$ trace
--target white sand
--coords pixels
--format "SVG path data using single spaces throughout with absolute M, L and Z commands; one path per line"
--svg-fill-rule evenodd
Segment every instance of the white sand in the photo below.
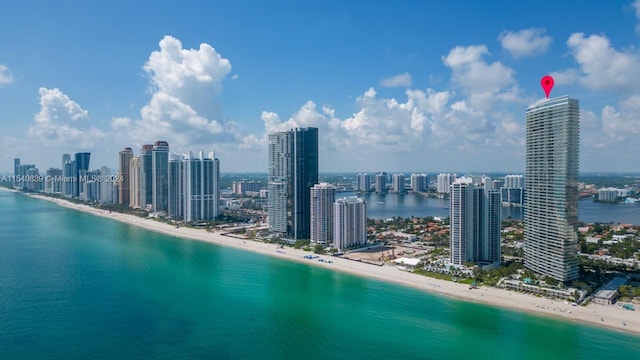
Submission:
M 568 303 L 502 289 L 484 286 L 478 289 L 470 290 L 468 285 L 460 284 L 405 272 L 391 266 L 377 266 L 336 257 L 322 256 L 322 258 L 334 261 L 331 264 L 302 258 L 310 252 L 290 248 L 278 249 L 276 245 L 225 236 L 218 232 L 208 232 L 202 229 L 180 228 L 153 220 L 130 215 L 102 210 L 85 205 L 72 203 L 65 200 L 36 195 L 32 197 L 53 202 L 62 206 L 123 222 L 150 230 L 187 239 L 193 239 L 255 252 L 281 258 L 328 268 L 357 275 L 408 286 L 428 292 L 519 311 L 523 311 L 567 320 L 583 322 L 636 334 L 640 334 L 640 311 L 630 311 L 614 305 L 610 306 L 591 304 L 584 306 L 572 306 Z

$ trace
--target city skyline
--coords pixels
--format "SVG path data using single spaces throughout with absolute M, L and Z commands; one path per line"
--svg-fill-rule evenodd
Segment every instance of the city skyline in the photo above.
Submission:
M 264 171 L 268 134 L 297 127 L 318 127 L 328 138 L 320 147 L 320 172 L 357 172 L 381 169 L 391 173 L 423 170 L 524 173 L 524 108 L 544 98 L 538 80 L 548 73 L 557 79 L 552 97 L 568 93 L 582 101 L 581 150 L 583 171 L 626 172 L 640 146 L 629 139 L 640 134 L 640 55 L 634 45 L 640 35 L 640 0 L 581 5 L 581 17 L 573 17 L 574 5 L 553 3 L 553 12 L 547 6 L 515 4 L 394 4 L 393 9 L 381 3 L 365 7 L 328 1 L 315 9 L 314 21 L 307 21 L 305 4 L 199 4 L 198 12 L 209 19 L 206 23 L 187 21 L 195 5 L 161 8 L 154 17 L 144 16 L 149 8 L 140 3 L 127 7 L 128 14 L 142 22 L 119 20 L 123 3 L 114 2 L 75 7 L 69 1 L 60 6 L 43 2 L 34 7 L 19 3 L 6 4 L 1 24 L 0 61 L 0 120 L 2 127 L 0 172 L 11 172 L 13 158 L 19 157 L 47 168 L 60 162 L 55 153 L 92 152 L 92 163 L 117 168 L 117 159 L 110 155 L 128 145 L 137 150 L 150 139 L 166 139 L 178 153 L 193 147 L 214 148 L 226 167 L 223 172 Z M 260 28 L 259 34 L 245 29 Z M 525 20 L 515 15 L 528 13 Z M 437 28 L 439 37 L 430 36 Z

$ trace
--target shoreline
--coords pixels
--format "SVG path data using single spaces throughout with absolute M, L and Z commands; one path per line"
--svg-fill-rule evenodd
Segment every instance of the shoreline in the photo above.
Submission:
M 462 300 L 533 315 L 549 317 L 564 321 L 572 321 L 640 336 L 640 312 L 627 310 L 615 305 L 602 305 L 591 303 L 586 306 L 572 306 L 567 302 L 486 286 L 471 290 L 466 285 L 428 277 L 403 271 L 391 266 L 374 266 L 369 264 L 328 255 L 320 255 L 320 258 L 331 259 L 333 263 L 321 262 L 302 258 L 312 253 L 287 247 L 280 249 L 276 245 L 222 235 L 221 232 L 208 232 L 204 230 L 184 227 L 177 228 L 172 225 L 132 215 L 94 208 L 85 204 L 76 204 L 63 199 L 49 197 L 38 194 L 28 194 L 9 189 L 0 189 L 19 193 L 34 198 L 51 202 L 63 207 L 118 221 L 159 233 L 184 239 L 202 241 L 218 245 L 311 265 L 404 286 L 437 295 Z

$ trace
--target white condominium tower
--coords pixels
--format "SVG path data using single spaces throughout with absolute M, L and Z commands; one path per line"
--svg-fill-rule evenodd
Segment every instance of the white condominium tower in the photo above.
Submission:
M 173 218 L 181 219 L 186 222 L 199 221 L 207 221 L 215 219 L 219 212 L 219 160 L 215 158 L 214 152 L 210 152 L 206 157 L 201 150 L 196 156 L 190 151 L 182 156 L 173 154 L 169 162 L 169 190 L 168 201 L 169 215 Z
M 471 178 L 463 177 L 458 179 L 451 185 L 450 198 L 450 243 L 451 263 L 463 266 L 467 263 L 483 263 L 487 264 L 500 262 L 501 258 L 500 242 L 501 232 L 501 203 L 499 190 L 491 188 L 490 184 L 475 184 Z
M 333 239 L 333 204 L 335 201 L 336 188 L 329 184 L 325 183 L 321 183 L 315 185 L 311 190 L 311 243 L 316 244 L 327 245 L 331 243 Z
M 367 228 L 366 203 L 363 199 L 355 197 L 338 199 L 333 205 L 334 226 L 333 231 L 334 245 L 340 251 L 358 245 L 365 245 L 367 242 Z
M 578 219 L 577 209 L 578 197 L 579 147 L 579 104 L 577 100 L 564 96 L 533 105 L 526 110 L 526 160 L 524 216 L 525 238 L 525 266 L 535 272 L 563 282 L 568 282 L 578 277 L 577 246 L 576 228 Z
M 455 181 L 456 177 L 456 175 L 447 173 L 446 174 L 442 173 L 437 175 L 437 192 L 440 193 L 449 193 L 451 184 Z

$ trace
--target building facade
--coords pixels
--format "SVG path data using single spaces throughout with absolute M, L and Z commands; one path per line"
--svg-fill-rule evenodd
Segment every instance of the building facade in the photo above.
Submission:
M 356 190 L 360 192 L 369 192 L 371 188 L 371 179 L 369 174 L 365 173 L 361 173 L 357 175 L 356 180 Z
M 386 172 L 382 172 L 375 175 L 375 192 L 379 194 L 385 194 L 387 190 L 386 191 L 387 178 L 387 174 Z
M 450 191 L 450 187 L 452 183 L 456 180 L 456 174 L 442 173 L 437 175 L 437 192 L 443 194 L 448 194 Z
M 270 231 L 285 236 L 295 239 L 310 239 L 310 205 L 311 199 L 310 195 L 311 187 L 318 183 L 318 128 L 297 128 L 289 131 L 269 135 L 268 182 L 268 210 Z
M 427 190 L 427 174 L 415 174 L 415 173 L 411 175 L 411 191 L 415 193 L 424 192 Z
M 576 229 L 578 218 L 577 208 L 578 202 L 579 140 L 579 104 L 577 100 L 565 96 L 545 101 L 528 108 L 526 115 L 526 162 L 524 211 L 525 266 L 535 272 L 564 282 L 578 278 L 577 243 Z
M 325 183 L 321 183 L 315 185 L 311 190 L 311 244 L 329 245 L 333 240 L 333 203 L 335 202 L 336 188 L 329 184 Z
M 168 177 L 169 149 L 169 144 L 165 141 L 155 141 L 152 151 L 152 211 L 156 213 L 166 213 L 168 210 L 168 195 L 169 181 Z
M 142 146 L 139 157 L 140 157 L 140 206 L 143 210 L 153 205 L 153 163 L 152 159 L 153 145 L 147 144 Z
M 131 202 L 130 199 L 130 163 L 133 156 L 133 152 L 130 147 L 126 147 L 121 151 L 119 152 L 118 175 L 119 175 L 118 194 L 118 204 L 129 206 Z
M 333 218 L 334 222 L 333 231 L 334 246 L 340 251 L 360 245 L 367 245 L 367 226 L 366 203 L 363 199 L 355 197 L 338 199 L 333 205 Z
M 499 191 L 487 187 L 483 184 L 475 184 L 471 178 L 462 177 L 453 183 L 450 190 L 450 245 L 451 263 L 458 265 L 464 265 L 468 263 L 475 263 L 488 264 L 500 262 L 501 258 L 500 238 L 501 232 L 501 204 Z
M 130 161 L 129 178 L 130 178 L 129 183 L 130 192 L 129 197 L 130 203 L 129 205 L 133 208 L 141 208 L 141 171 L 140 156 L 133 156 Z
M 398 173 L 392 175 L 392 190 L 397 194 L 404 194 L 405 192 L 405 178 L 404 174 Z

